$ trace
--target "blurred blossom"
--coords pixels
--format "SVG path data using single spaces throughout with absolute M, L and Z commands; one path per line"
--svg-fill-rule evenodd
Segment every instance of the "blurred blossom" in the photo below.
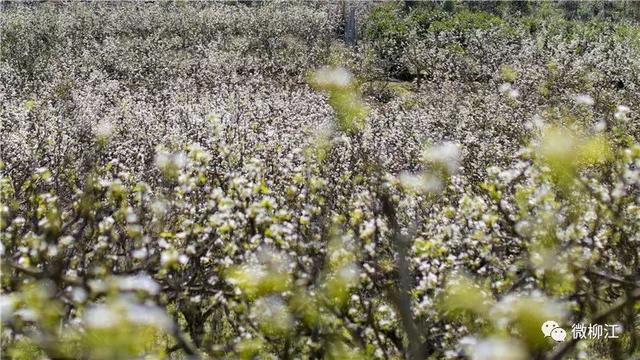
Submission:
M 614 115 L 615 119 L 620 120 L 622 120 L 626 119 L 627 114 L 630 112 L 630 108 L 628 106 L 624 105 L 618 105 L 616 111 Z
M 603 120 L 599 120 L 594 126 L 594 131 L 599 132 L 605 131 L 606 129 L 607 123 Z
M 345 88 L 351 85 L 352 80 L 352 76 L 350 72 L 346 69 L 342 67 L 338 67 L 334 68 L 330 67 L 323 67 L 316 72 L 314 76 L 314 81 L 316 85 L 322 88 L 328 88 L 332 87 L 339 88 Z
M 566 132 L 560 131 L 549 131 L 544 138 L 543 150 L 544 154 L 548 156 L 552 156 L 563 157 L 568 155 L 574 151 L 576 143 L 576 139 Z
M 17 309 L 14 313 L 14 315 L 26 321 L 30 321 L 34 322 L 39 320 L 39 318 L 38 314 L 35 310 L 28 308 L 19 308 L 21 309 Z
M 80 303 L 84 302 L 87 298 L 87 292 L 81 287 L 74 287 L 72 290 L 72 299 L 74 302 L 78 302 Z
M 94 131 L 95 136 L 99 138 L 100 139 L 105 139 L 109 138 L 112 134 L 114 129 L 114 127 L 111 122 L 107 120 L 102 120 L 104 121 L 101 121 L 95 126 Z
M 93 328 L 108 328 L 116 326 L 120 321 L 120 316 L 118 312 L 113 310 L 111 307 L 103 304 L 93 305 L 89 306 L 85 312 L 84 317 L 84 322 L 88 327 Z
M 359 277 L 360 271 L 356 264 L 349 264 L 339 269 L 337 273 L 337 277 L 343 282 L 349 286 L 355 285 L 359 281 Z
M 169 166 L 171 162 L 171 156 L 169 153 L 165 152 L 160 152 L 156 154 L 155 162 L 157 166 L 161 169 L 163 169 Z
M 169 330 L 172 326 L 172 321 L 162 309 L 154 305 L 139 304 L 134 302 L 136 300 L 123 296 L 111 303 L 105 304 L 94 304 L 89 306 L 85 312 L 84 317 L 84 322 L 88 328 L 104 329 L 123 325 L 122 321 L 125 320 L 135 324 L 146 325 L 150 325 L 162 329 Z
M 291 265 L 291 261 L 286 253 L 280 252 L 273 249 L 267 246 L 261 246 L 256 254 L 259 262 L 268 269 L 272 271 L 285 272 L 289 271 L 289 266 Z
M 592 97 L 590 95 L 586 94 L 579 94 L 574 97 L 574 101 L 579 105 L 583 105 L 590 106 L 594 105 L 594 101 Z
M 100 279 L 93 279 L 88 281 L 89 288 L 90 288 L 93 293 L 100 293 L 105 292 L 108 290 L 108 286 L 104 280 Z
M 167 249 L 161 253 L 160 263 L 164 266 L 171 266 L 180 264 L 183 265 L 187 263 L 189 259 L 185 254 L 182 254 L 177 251 L 173 249 Z
M 532 314 L 527 315 L 530 320 L 535 313 L 534 319 L 552 319 L 560 321 L 566 318 L 567 314 L 565 306 L 556 300 L 542 296 L 529 296 L 507 295 L 491 309 L 491 318 L 498 320 L 501 318 L 508 318 L 513 319 L 518 316 L 521 316 L 523 312 Z
M 617 112 L 626 113 L 627 113 L 631 110 L 630 109 L 628 106 L 624 105 L 618 105 L 617 108 Z
M 416 175 L 406 172 L 402 172 L 399 177 L 400 184 L 406 189 L 415 192 L 419 193 L 428 192 L 438 192 L 442 190 L 443 185 L 442 180 L 438 177 L 431 174 L 420 174 Z
M 168 210 L 168 207 L 166 201 L 160 200 L 156 200 L 151 204 L 151 209 L 156 216 L 164 216 Z
M 513 87 L 512 84 L 508 83 L 504 83 L 499 86 L 499 92 L 506 95 L 510 98 L 514 99 L 519 97 L 520 95 L 520 91 L 516 88 Z
M 134 323 L 145 325 L 150 325 L 161 329 L 170 330 L 173 325 L 173 323 L 164 310 L 154 305 L 143 305 L 132 303 L 128 303 L 126 306 L 126 312 L 128 320 Z
M 8 321 L 12 316 L 16 305 L 16 301 L 12 295 L 0 294 L 0 317 L 2 322 Z
M 148 253 L 147 249 L 145 248 L 139 248 L 141 249 L 136 249 L 132 251 L 132 257 L 138 259 L 142 259 L 146 257 Z
M 466 336 L 462 338 L 461 338 L 459 342 L 458 343 L 461 347 L 466 348 L 470 348 L 477 345 L 478 341 L 478 340 L 476 337 L 472 336 Z
M 171 173 L 179 170 L 185 167 L 187 163 L 187 157 L 185 152 L 181 151 L 174 153 L 170 153 L 163 151 L 161 151 L 156 154 L 155 163 L 162 171 Z
M 268 333 L 273 333 L 280 334 L 289 331 L 293 325 L 293 319 L 289 311 L 287 306 L 279 296 L 272 295 L 267 297 L 261 298 L 255 302 L 251 315 L 265 330 Z
M 511 90 L 512 88 L 511 84 L 509 83 L 503 83 L 499 86 L 499 90 L 501 93 L 505 93 Z
M 472 360 L 524 360 L 529 358 L 526 350 L 516 339 L 509 339 L 499 338 L 490 338 L 479 340 L 477 343 L 470 346 L 468 352 L 470 355 Z
M 423 159 L 429 162 L 440 164 L 444 165 L 450 174 L 454 174 L 458 169 L 460 165 L 460 149 L 457 144 L 450 142 L 445 142 L 439 145 L 427 148 L 423 153 Z
M 177 152 L 178 153 L 173 154 L 173 161 L 176 167 L 180 169 L 184 168 L 187 162 L 187 157 L 185 152 L 181 151 Z
M 156 282 L 149 276 L 145 274 L 138 274 L 138 275 L 119 277 L 116 281 L 118 287 L 122 290 L 139 290 L 147 292 L 151 295 L 155 295 L 159 293 L 160 289 L 160 285 Z

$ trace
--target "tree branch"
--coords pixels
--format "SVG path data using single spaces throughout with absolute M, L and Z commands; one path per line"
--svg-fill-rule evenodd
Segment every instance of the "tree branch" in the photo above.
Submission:
M 424 359 L 425 350 L 422 345 L 421 335 L 417 326 L 414 321 L 414 315 L 412 310 L 411 301 L 409 294 L 411 284 L 408 257 L 409 240 L 407 236 L 402 234 L 400 226 L 397 220 L 395 208 L 390 199 L 387 193 L 381 196 L 383 212 L 389 220 L 393 234 L 392 243 L 397 253 L 397 263 L 399 279 L 398 289 L 393 289 L 390 292 L 391 298 L 394 302 L 399 312 L 402 324 L 409 341 L 409 355 L 410 359 Z

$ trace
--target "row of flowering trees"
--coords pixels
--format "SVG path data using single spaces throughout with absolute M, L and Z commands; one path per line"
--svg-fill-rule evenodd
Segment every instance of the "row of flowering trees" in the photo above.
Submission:
M 486 14 L 463 11 L 449 23 L 433 13 L 436 33 L 407 32 L 398 42 L 412 45 L 395 59 L 376 53 L 395 32 L 389 17 L 409 27 L 416 25 L 385 5 L 370 16 L 369 29 L 376 29 L 351 50 L 331 41 L 337 34 L 330 5 L 270 4 L 261 7 L 180 5 L 148 5 L 138 8 L 125 4 L 109 13 L 98 6 L 20 8 L 1 14 L 6 36 L 2 49 L 0 96 L 7 101 L 2 117 L 0 198 L 2 355 L 15 359 L 242 358 L 458 358 L 493 359 L 628 358 L 639 352 L 640 254 L 640 147 L 638 139 L 637 51 L 631 33 L 606 32 L 591 43 L 582 38 L 559 40 L 551 27 L 560 19 L 529 19 L 540 27 L 535 36 L 517 27 L 508 37 L 502 24 Z M 434 66 L 410 84 L 377 76 L 390 60 L 392 71 L 411 64 Z M 572 335 L 571 327 L 615 325 L 616 338 L 598 340 Z M 545 334 L 545 323 L 568 334 L 563 342 Z M 460 47 L 442 44 L 453 37 Z M 268 30 L 266 35 L 253 28 L 258 24 Z M 268 14 L 283 20 L 271 24 Z M 448 61 L 438 64 L 429 54 Z

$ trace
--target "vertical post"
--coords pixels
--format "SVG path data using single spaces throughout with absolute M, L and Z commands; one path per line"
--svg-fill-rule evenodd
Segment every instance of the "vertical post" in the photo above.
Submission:
M 630 2 L 630 3 L 632 15 L 634 20 L 640 21 L 640 2 L 634 2 L 636 1 Z M 625 4 L 627 4 L 626 1 Z
M 344 13 L 345 28 L 344 26 L 344 41 L 349 45 L 355 45 L 357 38 L 356 28 L 355 7 L 353 3 L 345 4 L 346 2 L 343 3 L 343 10 L 346 6 Z
M 416 0 L 405 0 L 404 3 L 404 10 L 408 12 L 409 11 L 412 9 L 417 2 Z
M 578 14 L 579 2 L 572 0 L 566 0 L 561 3 L 564 10 L 564 15 L 566 19 L 571 20 L 576 19 Z

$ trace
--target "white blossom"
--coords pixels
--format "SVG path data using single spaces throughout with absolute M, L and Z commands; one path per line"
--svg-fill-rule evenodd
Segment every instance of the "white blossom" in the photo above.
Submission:
M 574 99 L 577 104 L 582 105 L 591 106 L 595 103 L 593 99 L 590 95 L 586 94 L 581 94 L 574 96 Z

